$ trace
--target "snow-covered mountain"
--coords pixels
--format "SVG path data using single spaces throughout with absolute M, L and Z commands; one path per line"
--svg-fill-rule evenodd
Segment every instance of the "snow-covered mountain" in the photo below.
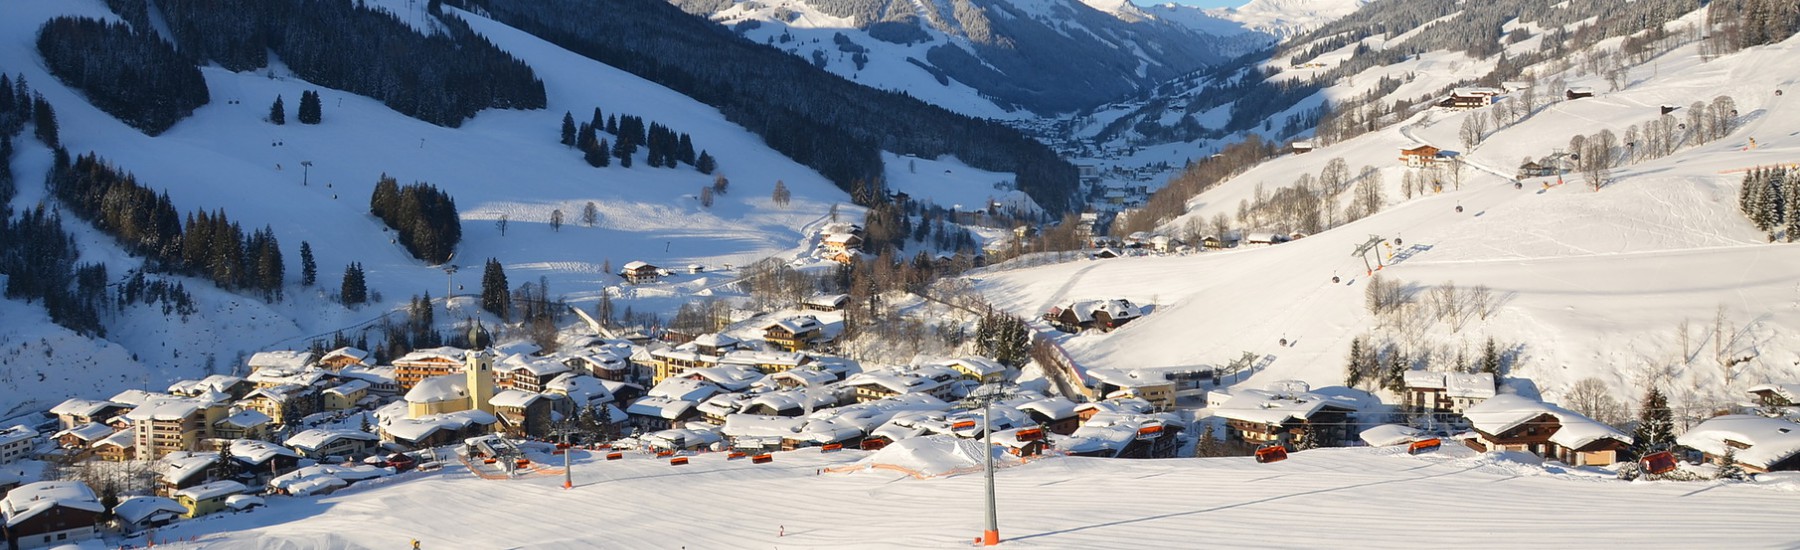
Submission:
M 989 118 L 1016 119 L 1073 110 L 1137 92 L 1169 78 L 1214 64 L 1246 50 L 1237 39 L 1218 36 L 1152 17 L 1126 2 L 1085 3 L 1074 0 L 939 0 L 852 2 L 825 0 L 673 0 L 684 9 L 708 17 L 752 39 L 806 58 L 841 76 L 877 88 L 900 91 L 962 113 Z
M 1566 62 L 1564 55 L 1540 55 L 1522 69 L 1532 80 L 1509 83 L 1493 105 L 1465 110 L 1434 105 L 1465 78 L 1495 70 L 1498 55 L 1482 58 L 1447 49 L 1407 55 L 1401 63 L 1362 65 L 1353 60 L 1414 38 L 1429 39 L 1430 26 L 1275 59 L 1277 80 L 1298 81 L 1342 67 L 1349 73 L 1308 94 L 1314 99 L 1365 105 L 1321 128 L 1310 152 L 1292 155 L 1281 141 L 1273 159 L 1242 171 L 1193 196 L 1171 198 L 1174 210 L 1145 213 L 1162 235 L 1189 236 L 1266 232 L 1308 234 L 1290 243 L 1180 256 L 1105 260 L 980 274 L 978 287 L 1015 313 L 1034 316 L 1069 300 L 1122 297 L 1156 305 L 1152 314 L 1112 333 L 1074 336 L 1063 344 L 1084 366 L 1131 369 L 1149 365 L 1223 365 L 1250 351 L 1259 360 L 1244 382 L 1252 387 L 1283 379 L 1303 379 L 1316 385 L 1343 384 L 1350 341 L 1366 333 L 1410 355 L 1412 365 L 1444 370 L 1479 354 L 1489 337 L 1509 354 L 1516 391 L 1562 401 L 1581 380 L 1596 378 L 1622 402 L 1634 402 L 1649 386 L 1661 387 L 1689 414 L 1700 415 L 1743 401 L 1750 385 L 1800 379 L 1795 349 L 1800 321 L 1792 273 L 1800 273 L 1795 244 L 1774 243 L 1739 212 L 1738 193 L 1745 168 L 1788 162 L 1800 149 L 1800 109 L 1783 95 L 1797 80 L 1784 61 L 1800 52 L 1800 37 L 1719 56 L 1703 35 L 1703 11 L 1666 22 L 1665 29 L 1598 41 L 1566 56 L 1608 61 L 1597 71 Z M 1597 192 L 1582 173 L 1518 179 L 1522 159 L 1541 160 L 1572 149 L 1573 136 L 1641 136 L 1654 125 L 1673 153 L 1645 154 L 1651 138 L 1625 137 L 1598 155 L 1611 161 Z M 1366 302 L 1370 276 L 1355 249 L 1378 235 L 1367 261 L 1421 304 L 1463 302 L 1474 285 L 1488 289 L 1480 312 L 1424 309 L 1402 317 L 1372 313 Z M 1528 29 L 1504 48 L 1514 61 L 1539 51 L 1555 13 L 1535 13 L 1533 21 L 1505 20 L 1507 30 Z M 1463 162 L 1460 185 L 1446 169 L 1408 168 L 1399 151 L 1427 144 L 1451 151 Z M 1256 204 L 1314 212 L 1329 230 L 1296 229 L 1291 219 Z M 1722 100 L 1731 105 L 1728 132 L 1717 138 L 1699 133 Z M 1332 162 L 1343 161 L 1350 179 L 1341 192 L 1321 191 Z M 1645 48 L 1623 56 L 1617 48 L 1629 42 Z M 1381 205 L 1374 214 L 1357 211 L 1369 199 Z M 1571 87 L 1595 97 L 1565 99 Z

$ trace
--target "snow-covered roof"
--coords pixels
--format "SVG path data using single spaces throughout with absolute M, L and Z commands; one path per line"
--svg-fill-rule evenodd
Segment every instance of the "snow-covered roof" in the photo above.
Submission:
M 96 448 L 104 446 L 110 446 L 122 448 L 131 448 L 135 446 L 133 434 L 131 430 L 120 430 L 91 445 Z
M 119 404 L 108 401 L 100 401 L 77 398 L 70 398 L 50 409 L 49 413 L 55 415 L 71 415 L 89 417 L 102 413 L 108 408 L 121 406 Z
M 734 350 L 722 355 L 717 362 L 721 364 L 744 365 L 782 365 L 797 366 L 811 362 L 811 356 L 803 353 L 779 351 L 749 350 Z
M 249 439 L 238 439 L 231 442 L 230 453 L 239 460 L 252 464 L 262 464 L 279 456 L 298 458 L 298 454 L 285 447 L 264 441 Z
M 1123 388 L 1138 388 L 1156 386 L 1171 385 L 1172 381 L 1167 377 L 1159 373 L 1140 370 L 1130 370 L 1107 368 L 1086 369 L 1086 374 L 1091 378 L 1106 384 Z
M 373 385 L 382 385 L 391 386 L 395 383 L 396 375 L 396 369 L 391 366 L 357 366 L 353 365 L 344 368 L 337 373 L 340 378 L 349 378 L 368 382 Z
M 177 491 L 174 496 L 178 498 L 186 497 L 191 500 L 198 501 L 221 497 L 234 494 L 244 493 L 248 490 L 242 483 L 230 480 L 220 480 Z
M 529 407 L 538 400 L 546 398 L 544 394 L 513 389 L 507 389 L 496 394 L 489 400 L 490 404 L 497 407 L 522 408 Z
M 287 446 L 304 450 L 315 450 L 326 447 L 342 439 L 353 439 L 367 441 L 376 441 L 380 438 L 374 434 L 359 430 L 345 429 L 322 429 L 316 428 L 303 431 L 287 439 L 283 443 Z
M 27 441 L 36 437 L 38 434 L 35 430 L 23 425 L 15 425 L 4 429 L 0 429 L 0 446 L 8 445 L 22 441 Z
M 272 422 L 272 418 L 258 410 L 245 408 L 219 421 L 219 423 L 234 426 L 241 428 L 248 428 Z
M 467 376 L 461 374 L 452 374 L 427 378 L 421 381 L 410 390 L 405 396 L 405 400 L 409 403 L 437 403 L 468 398 Z
M 1223 404 L 1215 414 L 1230 419 L 1271 425 L 1282 424 L 1290 420 L 1305 420 L 1320 412 L 1328 409 L 1346 413 L 1359 411 L 1362 405 L 1354 399 L 1323 395 L 1313 392 L 1282 392 L 1247 389 L 1239 392 Z
M 826 389 L 806 388 L 791 390 L 775 391 L 758 394 L 744 402 L 742 410 L 747 410 L 751 407 L 761 406 L 773 411 L 779 411 L 792 409 L 801 411 L 801 414 L 809 414 L 816 410 L 836 406 L 838 402 L 836 392 Z
M 646 268 L 654 268 L 654 266 L 643 261 L 638 261 L 634 260 L 625 264 L 621 267 L 621 271 L 634 271 Z
M 989 358 L 977 356 L 966 356 L 946 361 L 944 364 L 953 368 L 959 367 L 972 373 L 976 376 L 983 377 L 991 375 L 1004 373 L 1006 369 L 1003 365 Z
M 664 398 L 671 400 L 699 402 L 719 392 L 720 388 L 712 382 L 681 377 L 671 377 L 664 380 L 649 390 L 646 396 Z
M 821 325 L 815 317 L 810 315 L 802 315 L 764 323 L 760 328 L 765 331 L 780 328 L 791 334 L 798 334 L 809 331 L 820 329 Z
M 366 392 L 371 386 L 368 381 L 360 380 L 352 380 L 327 389 L 322 393 L 346 396 L 359 392 Z
M 836 381 L 837 377 L 833 374 L 823 370 L 811 368 L 796 368 L 770 375 L 771 380 L 781 380 L 790 381 L 799 386 L 816 386 L 828 384 Z
M 183 419 L 212 404 L 198 399 L 169 396 L 164 395 L 148 400 L 130 412 L 125 417 L 134 422 L 151 421 L 174 421 Z
M 41 481 L 23 485 L 11 490 L 0 503 L 0 511 L 5 517 L 5 525 L 9 528 L 16 526 L 44 512 L 60 506 L 92 512 L 101 512 L 105 510 L 91 489 L 85 484 L 78 481 Z
M 224 501 L 225 505 L 236 510 L 243 510 L 255 506 L 264 505 L 266 501 L 261 497 L 248 494 L 235 494 L 227 497 Z
M 177 452 L 166 455 L 162 460 L 162 465 L 158 472 L 163 481 L 172 484 L 178 484 L 183 481 L 203 472 L 218 460 L 218 454 L 213 452 Z
M 641 398 L 633 402 L 625 409 L 628 414 L 661 418 L 669 420 L 674 420 L 697 405 L 696 401 L 682 400 L 677 400 L 654 396 Z
M 395 418 L 382 425 L 383 430 L 398 439 L 409 441 L 419 441 L 439 430 L 461 430 L 473 425 L 493 425 L 497 420 L 493 415 L 476 409 L 430 415 L 419 418 Z
M 807 298 L 803 303 L 806 305 L 831 308 L 839 307 L 850 298 L 847 294 L 818 294 Z
M 327 371 L 315 368 L 292 369 L 269 367 L 254 372 L 248 377 L 249 381 L 260 386 L 288 385 L 309 386 L 318 384 L 331 374 Z
M 1445 373 L 1419 370 L 1408 370 L 1403 373 L 1403 382 L 1406 388 L 1413 389 L 1432 389 L 1441 390 L 1446 388 Z
M 1087 300 L 1077 301 L 1059 309 L 1070 311 L 1074 314 L 1079 322 L 1087 322 L 1092 321 L 1097 313 L 1105 312 L 1114 320 L 1135 318 L 1142 315 L 1142 308 L 1125 299 L 1110 299 L 1106 300 Z
M 172 499 L 156 496 L 132 496 L 122 499 L 113 509 L 113 514 L 126 523 L 138 524 L 155 515 L 161 514 L 178 515 L 186 513 L 186 508 Z
M 426 361 L 461 363 L 464 359 L 465 350 L 460 348 L 445 346 L 435 348 L 417 349 L 391 362 L 397 364 Z
M 1076 416 L 1077 404 L 1063 396 L 1053 396 L 1034 400 L 1020 404 L 1016 407 L 1023 411 L 1034 412 L 1050 419 L 1064 419 Z
M 545 385 L 546 391 L 563 394 L 572 398 L 578 407 L 591 403 L 606 403 L 615 400 L 614 395 L 601 379 L 583 374 L 571 372 L 560 375 Z
M 51 437 L 57 440 L 65 436 L 73 436 L 83 441 L 92 442 L 110 435 L 116 432 L 111 426 L 96 422 L 91 422 L 58 432 Z
M 752 366 L 737 364 L 720 364 L 714 367 L 690 369 L 682 373 L 682 377 L 698 377 L 710 382 L 727 391 L 740 391 L 747 388 L 753 383 L 765 376 L 761 371 Z
M 696 337 L 691 343 L 701 347 L 725 348 L 735 346 L 741 343 L 738 339 L 725 334 L 715 333 L 708 333 Z
M 337 359 L 347 359 L 355 363 L 365 363 L 370 356 L 369 352 L 353 347 L 342 347 L 326 353 L 321 359 L 321 362 Z
M 1632 438 L 1617 429 L 1561 407 L 1513 394 L 1499 394 L 1469 408 L 1463 414 L 1475 429 L 1487 434 L 1500 434 L 1548 413 L 1556 418 L 1561 427 L 1549 438 L 1550 442 L 1571 449 L 1578 449 L 1601 439 L 1610 438 L 1626 443 L 1632 442 Z
M 1413 442 L 1426 435 L 1424 431 L 1413 427 L 1397 424 L 1384 424 L 1361 431 L 1360 437 L 1363 441 L 1372 446 L 1386 446 Z
M 1800 384 L 1780 383 L 1766 383 L 1756 385 L 1748 388 L 1747 393 L 1754 395 L 1760 394 L 1765 392 L 1780 396 L 1792 403 L 1800 404 Z
M 1446 376 L 1445 384 L 1446 388 L 1446 395 L 1453 397 L 1477 398 L 1482 399 L 1490 398 L 1496 395 L 1496 386 L 1493 375 L 1489 373 L 1451 373 Z
M 935 366 L 926 366 L 910 371 L 891 369 L 862 372 L 849 377 L 843 382 L 847 386 L 877 386 L 891 392 L 903 394 L 907 393 L 926 392 L 937 389 L 950 380 L 961 377 L 961 373 L 947 367 Z
M 522 372 L 541 378 L 570 371 L 569 367 L 559 362 L 545 359 L 534 359 L 524 354 L 516 354 L 505 357 L 494 366 L 497 371 L 517 373 Z
M 819 410 L 807 416 L 811 418 L 831 419 L 841 424 L 852 426 L 865 431 L 873 430 L 899 416 L 919 412 L 941 412 L 949 409 L 951 405 L 937 398 L 924 394 L 903 394 L 872 401 Z
M 665 449 L 704 448 L 714 443 L 723 441 L 721 434 L 711 430 L 700 430 L 684 428 L 679 428 L 658 431 L 641 436 L 640 440 L 650 447 Z
M 1115 454 L 1122 451 L 1147 428 L 1154 426 L 1160 427 L 1181 426 L 1180 422 L 1171 415 L 1101 412 L 1092 417 L 1074 432 L 1057 443 L 1059 449 L 1078 454 L 1108 453 Z
M 133 407 L 141 406 L 145 403 L 158 398 L 167 397 L 162 394 L 158 394 L 138 389 L 129 389 L 114 395 L 107 401 Z
M 313 359 L 311 352 L 303 350 L 274 350 L 254 353 L 247 361 L 247 365 L 254 371 L 266 368 L 273 368 L 285 370 L 300 370 L 312 363 Z
M 244 382 L 245 378 L 227 375 L 212 375 L 200 380 L 185 380 L 174 383 L 166 389 L 169 393 L 187 395 L 211 392 L 224 392 L 237 385 Z
M 255 390 L 245 396 L 245 400 L 260 397 L 266 398 L 276 402 L 285 403 L 297 399 L 309 397 L 313 393 L 311 386 L 296 384 L 283 384 Z
M 1677 437 L 1678 444 L 1710 454 L 1723 456 L 1729 448 L 1747 446 L 1735 449 L 1734 460 L 1761 469 L 1767 469 L 1800 453 L 1800 425 L 1788 420 L 1751 415 L 1724 415 L 1705 420 Z
M 395 473 L 391 467 L 383 467 L 355 464 L 320 464 L 322 465 L 307 466 L 271 479 L 268 484 L 269 488 L 293 491 L 298 484 L 306 481 L 329 477 L 338 480 L 337 486 L 341 486 L 347 481 L 358 481 L 388 476 Z

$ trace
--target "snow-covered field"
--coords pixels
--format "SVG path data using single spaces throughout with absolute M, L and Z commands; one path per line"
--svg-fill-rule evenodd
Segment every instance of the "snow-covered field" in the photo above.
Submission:
M 1352 547 L 1575 547 L 1595 544 L 1659 548 L 1778 548 L 1800 544 L 1789 518 L 1795 494 L 1791 483 L 1730 484 L 1615 481 L 1599 473 L 1538 466 L 1447 445 L 1436 454 L 1409 456 L 1400 448 L 1327 449 L 1297 453 L 1284 463 L 1258 464 L 1249 458 L 1146 460 L 1050 458 L 998 471 L 999 528 L 1006 546 L 1035 548 Z M 967 546 L 983 529 L 981 475 L 920 480 L 883 470 L 818 474 L 819 469 L 853 462 L 865 455 L 860 450 L 826 454 L 805 450 L 775 454 L 775 461 L 761 466 L 715 454 L 697 456 L 685 467 L 637 454 L 610 463 L 580 452 L 572 491 L 562 489 L 560 475 L 484 481 L 462 467 L 323 497 L 271 498 L 269 509 L 185 522 L 157 534 L 167 540 L 199 536 L 199 548 L 323 549 L 402 548 L 416 538 L 424 548 L 951 548 Z
M 1064 343 L 1078 361 L 1097 367 L 1222 364 L 1248 350 L 1270 361 L 1247 382 L 1253 386 L 1295 377 L 1319 385 L 1342 383 L 1350 338 L 1371 329 L 1375 321 L 1364 305 L 1365 264 L 1351 252 L 1372 235 L 1401 242 L 1383 275 L 1419 288 L 1446 283 L 1489 286 L 1498 298 L 1498 312 L 1454 331 L 1446 322 L 1427 326 L 1422 342 L 1476 354 L 1489 335 L 1520 354 L 1511 375 L 1536 382 L 1519 389 L 1553 398 L 1583 377 L 1598 377 L 1631 403 L 1653 382 L 1696 411 L 1745 399 L 1743 389 L 1762 382 L 1800 380 L 1800 337 L 1800 245 L 1770 243 L 1736 211 L 1741 174 L 1721 171 L 1792 161 L 1800 150 L 1800 110 L 1775 93 L 1794 84 L 1788 65 L 1800 42 L 1791 40 L 1703 63 L 1691 44 L 1635 69 L 1628 89 L 1551 105 L 1524 122 L 1500 130 L 1465 155 L 1471 165 L 1460 191 L 1446 181 L 1444 193 L 1402 200 L 1398 150 L 1424 143 L 1462 151 L 1456 132 L 1467 114 L 1433 110 L 1399 125 L 1306 154 L 1284 156 L 1249 170 L 1190 202 L 1191 213 L 1164 228 L 1178 233 L 1189 218 L 1234 217 L 1239 202 L 1253 197 L 1259 184 L 1272 192 L 1340 157 L 1355 175 L 1364 164 L 1382 171 L 1388 207 L 1374 216 L 1287 244 L 1176 257 L 1103 260 L 981 275 L 978 287 L 996 303 L 1018 314 L 1036 316 L 1058 301 L 1120 297 L 1158 306 L 1149 316 L 1110 334 L 1077 336 Z M 1515 190 L 1511 175 L 1523 156 L 1545 156 L 1575 135 L 1611 129 L 1616 135 L 1657 115 L 1657 105 L 1711 101 L 1720 94 L 1734 97 L 1743 122 L 1731 136 L 1659 159 L 1614 169 L 1607 187 L 1595 193 L 1574 173 L 1565 185 L 1544 188 L 1555 179 L 1532 178 Z M 1728 355 L 1753 359 L 1727 371 L 1714 361 L 1709 330 L 1723 307 Z M 1571 85 L 1606 87 L 1593 75 L 1571 78 Z M 1684 321 L 1690 326 L 1685 358 L 1678 330 Z M 1752 136 L 1760 147 L 1743 150 Z

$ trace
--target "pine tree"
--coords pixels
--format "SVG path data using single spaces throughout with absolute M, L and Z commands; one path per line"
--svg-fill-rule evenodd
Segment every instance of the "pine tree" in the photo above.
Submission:
M 363 270 L 358 262 L 353 262 L 346 266 L 341 285 L 340 292 L 341 299 L 344 304 L 352 306 L 365 303 L 368 297 L 366 283 Z
M 1784 173 L 1778 187 L 1784 190 L 1785 218 L 1786 223 L 1784 230 L 1787 242 L 1794 242 L 1800 239 L 1800 173 Z
M 1674 444 L 1675 435 L 1673 431 L 1673 414 L 1664 395 L 1655 386 L 1648 390 L 1642 402 L 1637 426 L 1633 435 L 1635 445 L 1640 455 L 1666 450 Z
M 679 137 L 679 142 L 676 151 L 676 160 L 692 165 L 697 162 L 695 150 L 690 136 L 683 132 Z
M 1497 346 L 1493 338 L 1489 337 L 1486 341 L 1480 363 L 1480 372 L 1500 376 L 1501 358 Z
M 268 118 L 271 123 L 278 125 L 284 125 L 286 121 L 285 109 L 282 97 L 279 94 L 271 106 Z
M 591 126 L 596 130 L 604 130 L 607 126 L 601 110 L 599 107 L 595 107 L 588 123 Z
M 1718 459 L 1718 468 L 1715 473 L 1714 479 L 1721 480 L 1742 480 L 1746 478 L 1747 474 L 1739 464 L 1736 459 L 1736 448 L 1727 444 L 1725 454 Z
M 597 145 L 587 150 L 584 154 L 584 158 L 590 166 L 597 167 L 605 167 L 609 166 L 611 162 L 611 158 L 608 152 L 609 147 L 606 139 L 600 139 Z
M 301 284 L 304 286 L 310 286 L 316 283 L 317 268 L 309 242 L 303 241 L 300 248 L 301 266 Z
M 1227 454 L 1223 448 L 1222 442 L 1216 436 L 1213 422 L 1207 421 L 1204 426 L 1202 435 L 1196 444 L 1195 456 L 1200 457 L 1215 457 L 1224 456 Z
M 629 168 L 632 164 L 632 156 L 633 148 L 630 141 L 621 136 L 618 141 L 613 145 L 611 153 L 619 160 L 620 167 Z
M 616 115 L 610 116 L 606 119 L 604 129 L 606 132 L 615 136 L 619 136 L 619 127 Z
M 485 265 L 481 285 L 481 305 L 482 309 L 503 319 L 509 319 L 510 305 L 510 295 L 508 291 L 508 284 L 503 267 L 496 259 L 490 258 Z
M 1357 389 L 1364 380 L 1365 372 L 1363 360 L 1366 353 L 1366 348 L 1363 336 L 1357 336 L 1352 339 L 1347 359 L 1345 386 Z
M 61 149 L 59 126 L 53 109 L 49 102 L 40 95 L 36 95 L 32 103 L 32 110 L 36 137 L 50 149 Z M 23 77 L 18 81 L 23 84 Z
M 1396 348 L 1391 350 L 1387 369 L 1383 377 L 1382 387 L 1398 392 L 1404 390 L 1404 373 L 1410 368 L 1411 360 L 1405 353 Z
M 560 142 L 566 146 L 574 147 L 576 140 L 576 126 L 571 113 L 565 111 L 565 117 L 563 118 L 561 130 L 561 138 Z
M 707 152 L 703 150 L 699 154 L 694 164 L 696 170 L 704 174 L 711 175 L 716 168 L 716 160 Z

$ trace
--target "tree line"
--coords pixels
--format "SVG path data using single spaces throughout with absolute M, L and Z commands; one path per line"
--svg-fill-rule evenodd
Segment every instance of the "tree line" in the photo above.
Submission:
M 213 212 L 198 211 L 180 215 L 165 192 L 158 193 L 140 184 L 133 175 L 117 169 L 93 153 L 70 159 L 66 150 L 57 149 L 49 180 L 50 191 L 68 210 L 111 237 L 132 254 L 146 258 L 146 267 L 154 271 L 169 271 L 207 278 L 222 288 L 257 290 L 270 300 L 281 300 L 285 269 L 279 241 L 269 227 L 247 232 L 221 209 Z
M 435 15 L 436 32 L 424 35 L 387 13 L 350 0 L 159 0 L 156 5 L 180 51 L 238 72 L 266 67 L 272 52 L 299 77 L 313 83 L 371 97 L 404 114 L 437 125 L 454 127 L 483 108 L 540 109 L 546 105 L 543 84 L 527 65 L 492 44 L 457 17 Z M 131 4 L 133 0 L 110 0 L 115 4 Z M 132 13 L 145 11 L 133 6 Z
M 210 100 L 204 79 L 192 59 L 182 55 L 153 33 L 134 31 L 128 24 L 81 17 L 58 17 L 45 23 L 39 30 L 36 45 L 49 72 L 71 87 L 82 91 L 92 104 L 123 122 L 150 135 L 160 134 Z
M 705 174 L 711 174 L 717 163 L 706 151 L 696 153 L 691 136 L 652 121 L 646 126 L 643 117 L 616 114 L 602 118 L 602 109 L 596 107 L 590 120 L 576 124 L 573 114 L 566 111 L 561 124 L 561 143 L 575 148 L 583 152 L 585 160 L 594 167 L 610 166 L 610 157 L 616 157 L 623 167 L 631 167 L 632 157 L 640 145 L 648 148 L 647 161 L 651 167 L 675 168 L 682 162 Z M 601 131 L 610 134 L 615 138 L 609 146 L 609 140 L 597 137 Z
M 370 202 L 370 212 L 398 233 L 400 242 L 413 257 L 436 265 L 449 260 L 461 238 L 461 227 L 454 199 L 434 186 L 423 182 L 418 182 L 401 187 L 396 179 L 383 173 L 372 192 Z
M 955 114 L 903 94 L 872 89 L 837 77 L 770 46 L 751 43 L 712 22 L 692 16 L 661 0 L 628 0 L 599 4 L 577 0 L 524 1 L 512 0 L 465 0 L 457 3 L 586 56 L 637 75 L 720 109 L 730 120 L 759 135 L 773 149 L 821 173 L 840 188 L 855 193 L 859 187 L 879 187 L 882 150 L 931 158 L 950 153 L 975 168 L 1016 173 L 1021 188 L 1048 211 L 1059 213 L 1069 208 L 1077 187 L 1076 169 L 1043 145 L 1002 124 Z M 863 193 L 859 204 L 870 204 L 873 193 Z

